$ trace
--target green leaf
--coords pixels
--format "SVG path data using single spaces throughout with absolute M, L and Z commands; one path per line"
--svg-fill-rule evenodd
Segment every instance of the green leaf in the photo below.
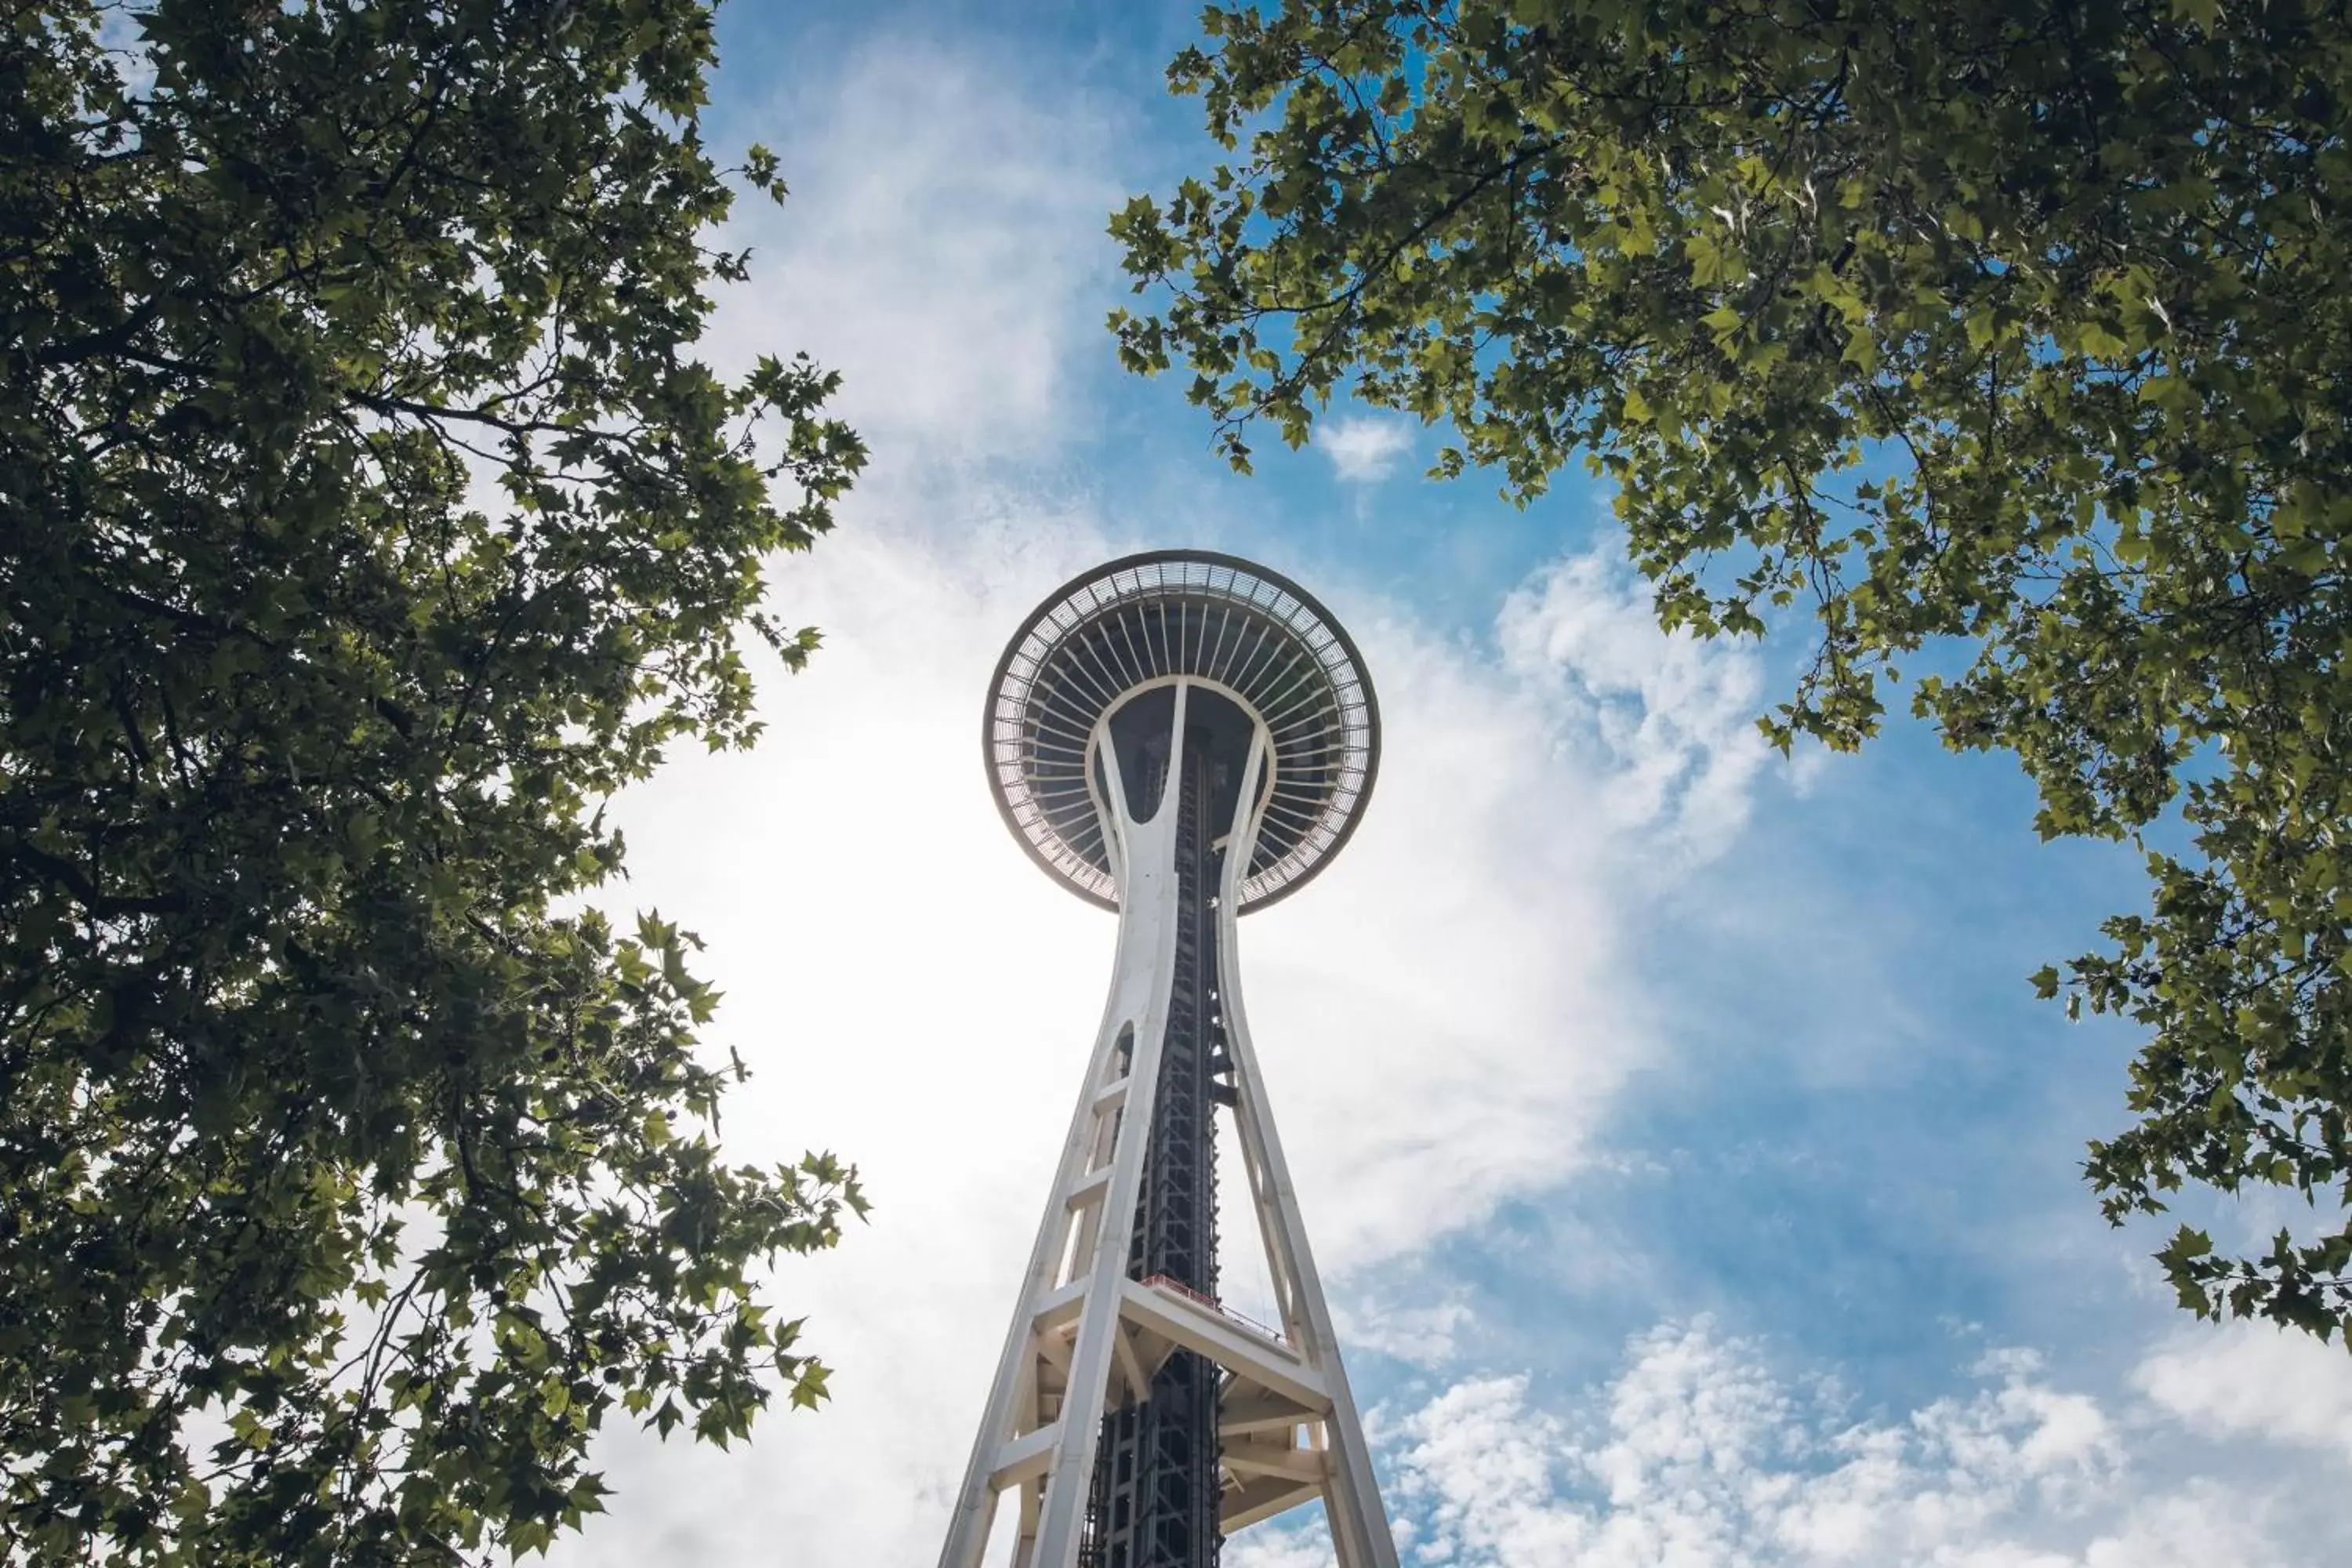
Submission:
M 1190 367 L 1223 450 L 1239 456 L 1262 413 L 1290 440 L 1336 392 L 1455 425 L 1434 477 L 1486 468 L 1524 506 L 1570 462 L 1601 475 L 1663 627 L 1703 637 L 1762 633 L 1765 606 L 1811 609 L 1771 631 L 1796 639 L 1766 734 L 1853 749 L 1876 734 L 1895 673 L 1927 650 L 1952 668 L 1912 705 L 1955 749 L 2006 751 L 2036 791 L 2042 835 L 2165 843 L 2136 911 L 2084 936 L 2099 946 L 2034 975 L 2036 994 L 2134 1030 L 2141 1046 L 2118 1135 L 2095 1146 L 2086 1172 L 2103 1211 L 2122 1222 L 2181 1187 L 2273 1184 L 2322 1194 L 2318 1230 L 2340 1224 L 2352 1142 L 2352 944 L 2337 905 L 2352 819 L 2352 708 L 2341 699 L 2352 621 L 2334 553 L 2352 528 L 2342 393 L 2352 378 L 2352 215 L 2336 163 L 2352 65 L 2294 31 L 2197 0 L 2103 31 L 2046 0 L 2000 8 L 1998 27 L 1913 0 L 1845 8 L 1467 0 L 1452 6 L 1278 1 L 1225 16 L 1179 64 L 1229 151 L 1156 225 L 1114 226 L 1140 300 L 1116 330 L 1131 369 Z M 2168 1254 L 2184 1307 L 2255 1315 L 2323 1337 L 2352 1327 L 2352 1279 L 2325 1239 L 2251 1255 Z
M 8 380 L 0 477 L 0 1057 L 9 1064 L 0 1155 L 0 1506 L 13 1561 L 142 1567 L 480 1561 L 547 1550 L 597 1506 L 588 1445 L 612 1408 L 731 1439 L 809 1380 L 739 1327 L 786 1296 L 774 1262 L 829 1248 L 866 1201 L 848 1165 L 800 1174 L 726 1165 L 715 1140 L 725 1088 L 699 1032 L 719 1003 L 686 931 L 648 916 L 642 942 L 581 897 L 625 868 L 601 807 L 681 742 L 731 748 L 757 738 L 757 648 L 796 668 L 818 644 L 762 617 L 773 563 L 827 532 L 866 449 L 827 410 L 838 379 L 802 355 L 769 354 L 739 375 L 704 338 L 718 289 L 751 266 L 722 245 L 735 189 L 698 121 L 716 50 L 712 7 L 697 0 L 131 6 L 56 0 L 4 21 L 10 154 L 0 162 Z M 751 147 L 741 180 L 781 199 L 780 161 Z

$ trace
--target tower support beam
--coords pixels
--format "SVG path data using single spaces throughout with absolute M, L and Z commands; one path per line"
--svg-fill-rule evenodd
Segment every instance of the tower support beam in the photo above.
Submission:
M 980 1568 L 992 1521 L 998 1453 L 1049 1427 L 1057 1434 L 1037 1479 L 1023 1484 L 1041 1487 L 1031 1561 L 1041 1568 L 1076 1568 L 1100 1416 L 1106 1404 L 1119 1320 L 1118 1308 L 1141 1184 L 1152 1107 L 1175 956 L 1176 910 L 1175 814 L 1163 795 L 1159 811 L 1140 821 L 1132 814 L 1118 753 L 1098 732 L 1095 750 L 1105 776 L 1105 816 L 1111 825 L 1125 891 L 1111 993 L 1024 1281 L 941 1556 L 941 1568 Z M 1072 1329 L 1066 1358 L 1055 1366 L 1043 1342 L 1061 1325 L 1040 1326 L 1051 1315 Z M 1180 754 L 1185 701 L 1180 690 L 1174 708 L 1171 755 Z M 1099 1189 L 1099 1202 L 1080 1197 L 1090 1185 Z
M 1214 1568 L 1224 1535 L 1315 1500 L 1323 1502 L 1339 1568 L 1397 1568 L 1396 1553 L 1241 1008 L 1235 936 L 1239 912 L 1296 889 L 1352 830 L 1377 763 L 1377 709 L 1352 646 L 1310 598 L 1276 577 L 1223 557 L 1161 555 L 1113 563 L 1050 601 L 1007 651 L 992 690 L 987 745 L 1001 808 L 1040 863 L 1120 916 L 1113 981 L 949 1526 L 940 1568 L 982 1568 L 999 1500 L 1017 1500 L 1013 1568 Z M 1224 1309 L 1215 1293 L 1218 1252 L 1214 1117 L 1231 1110 L 1281 1326 L 1255 1325 Z

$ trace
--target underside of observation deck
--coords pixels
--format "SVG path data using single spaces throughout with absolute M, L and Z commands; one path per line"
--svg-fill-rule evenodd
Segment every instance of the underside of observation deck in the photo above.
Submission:
M 1301 886 L 1351 834 L 1378 767 L 1377 701 L 1352 642 L 1317 602 L 1283 578 L 1244 562 L 1202 552 L 1160 552 L 1115 562 L 1066 585 L 1041 605 L 1007 649 L 992 686 L 983 742 L 1001 810 L 1034 858 L 1082 896 L 1108 908 L 1118 900 L 1110 855 L 1090 788 L 1088 749 L 1097 721 L 1139 693 L 1183 679 L 1223 692 L 1265 721 L 1272 747 L 1262 825 L 1242 887 L 1241 909 L 1256 908 Z

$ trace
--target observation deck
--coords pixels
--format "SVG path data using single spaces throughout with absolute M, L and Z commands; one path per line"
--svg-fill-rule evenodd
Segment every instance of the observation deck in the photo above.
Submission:
M 1313 877 L 1354 831 L 1377 773 L 1381 737 L 1376 698 L 1355 646 L 1326 609 L 1303 589 L 1272 571 L 1229 555 L 1196 551 L 1160 551 L 1125 557 L 1090 570 L 1048 595 L 1008 645 L 990 683 L 983 733 L 984 758 L 1000 813 L 1034 860 L 1080 896 L 1103 908 L 1118 908 L 1118 889 L 1091 782 L 1101 783 L 1094 749 L 1109 728 L 1100 722 L 1146 693 L 1183 683 L 1216 693 L 1266 727 L 1268 772 L 1262 783 L 1260 827 L 1240 890 L 1238 914 L 1285 898 Z

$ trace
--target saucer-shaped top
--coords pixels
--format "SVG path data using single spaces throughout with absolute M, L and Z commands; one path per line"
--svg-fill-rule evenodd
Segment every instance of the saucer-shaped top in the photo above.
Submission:
M 1136 693 L 1182 678 L 1207 684 L 1264 721 L 1271 736 L 1271 780 L 1263 782 L 1263 820 L 1241 889 L 1243 912 L 1289 894 L 1317 871 L 1354 830 L 1375 778 L 1380 741 L 1376 699 L 1356 647 L 1322 605 L 1280 574 L 1232 556 L 1196 551 L 1162 551 L 1118 559 L 1074 579 L 1047 598 L 1008 645 L 990 685 L 983 738 L 986 763 L 1000 811 L 1034 859 L 1089 901 L 1115 909 L 1118 893 L 1086 773 L 1096 721 Z

